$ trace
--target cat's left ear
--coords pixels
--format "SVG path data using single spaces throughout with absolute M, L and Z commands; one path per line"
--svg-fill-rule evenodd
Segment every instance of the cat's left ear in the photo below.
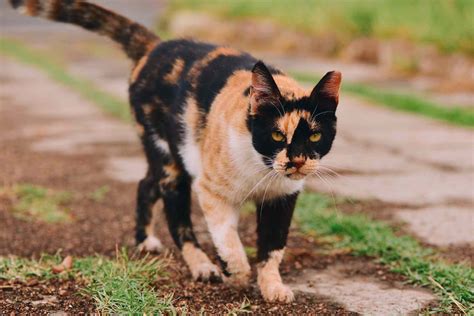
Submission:
M 339 99 L 339 93 L 342 76 L 340 72 L 336 71 L 331 71 L 326 74 L 319 82 L 312 91 L 310 98 L 311 102 L 318 108 L 318 111 L 336 111 Z
M 255 65 L 252 70 L 252 80 L 250 90 L 250 114 L 252 115 L 257 114 L 260 106 L 268 104 L 274 104 L 280 102 L 281 95 L 279 90 L 270 72 L 263 62 L 259 61 Z

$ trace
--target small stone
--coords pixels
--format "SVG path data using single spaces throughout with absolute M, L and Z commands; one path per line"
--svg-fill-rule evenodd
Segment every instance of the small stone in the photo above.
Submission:
M 56 296 L 43 296 L 43 299 L 41 300 L 33 301 L 30 303 L 34 306 L 41 305 L 53 305 L 58 302 L 58 300 Z

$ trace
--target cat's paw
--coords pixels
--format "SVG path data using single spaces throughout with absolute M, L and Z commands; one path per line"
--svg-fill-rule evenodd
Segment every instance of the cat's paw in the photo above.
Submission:
M 204 282 L 217 283 L 221 283 L 222 279 L 220 271 L 218 267 L 210 262 L 203 262 L 195 264 L 191 267 L 190 268 L 193 279 L 197 281 Z
M 158 253 L 163 251 L 164 247 L 161 242 L 157 237 L 150 235 L 143 242 L 138 245 L 138 250 L 142 252 L 151 252 Z
M 215 283 L 222 282 L 221 274 L 219 268 L 211 262 L 211 261 L 208 257 L 200 247 L 190 242 L 185 242 L 181 250 L 183 258 L 185 261 L 191 273 L 194 280 L 198 281 Z
M 233 273 L 229 276 L 225 278 L 225 282 L 231 285 L 239 288 L 243 288 L 247 287 L 250 281 L 250 269 L 249 271 L 245 271 L 234 273 Z
M 285 285 L 280 282 L 271 282 L 273 283 L 268 283 L 260 287 L 261 292 L 263 297 L 266 301 L 273 302 L 277 302 L 275 301 L 287 303 L 294 301 L 294 296 L 293 292 L 289 287 Z

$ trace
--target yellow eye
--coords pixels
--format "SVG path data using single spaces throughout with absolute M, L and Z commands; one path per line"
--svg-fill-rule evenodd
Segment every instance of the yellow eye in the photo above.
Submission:
M 285 140 L 285 136 L 280 132 L 274 131 L 276 132 L 272 132 L 272 136 L 271 134 L 273 140 L 277 142 L 281 142 Z
M 312 133 L 314 134 L 310 135 L 309 140 L 312 142 L 318 142 L 321 138 L 321 133 Z

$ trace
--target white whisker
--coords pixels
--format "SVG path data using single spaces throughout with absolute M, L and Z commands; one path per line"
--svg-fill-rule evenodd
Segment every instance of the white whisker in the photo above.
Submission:
M 246 200 L 256 189 L 269 175 L 271 175 L 274 170 L 270 170 L 266 175 L 259 180 L 247 194 L 240 203 L 241 207 Z
M 270 179 L 270 181 L 268 181 L 268 183 L 264 191 L 264 195 L 263 196 L 261 205 L 260 210 L 260 217 L 261 219 L 263 208 L 263 207 L 266 195 L 269 185 L 271 184 L 273 179 L 277 176 L 278 176 L 278 173 L 276 172 L 275 171 L 273 175 Z

